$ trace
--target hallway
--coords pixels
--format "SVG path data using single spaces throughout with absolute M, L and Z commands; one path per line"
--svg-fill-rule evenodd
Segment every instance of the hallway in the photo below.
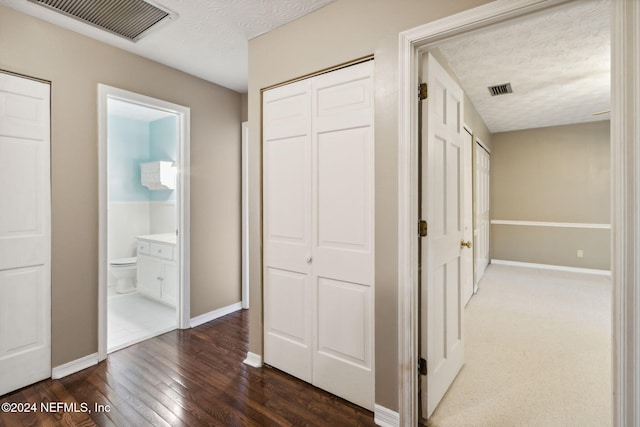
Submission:
M 0 413 L 0 426 L 42 425 L 107 426 L 276 426 L 299 425 L 330 426 L 374 426 L 373 414 L 272 368 L 256 369 L 243 364 L 248 348 L 248 312 L 242 310 L 192 329 L 176 330 L 110 354 L 106 361 L 60 380 L 45 380 L 0 398 L 0 404 L 7 402 L 22 402 L 37 405 L 37 411 L 26 413 Z M 76 406 L 79 412 L 46 413 L 39 409 L 42 402 L 62 402 Z M 86 404 L 91 413 L 81 412 L 82 404 Z M 101 405 L 102 411 L 95 411 L 96 405 Z
M 484 426 L 498 427 L 529 426 L 609 426 L 612 420 L 611 349 L 611 278 L 603 276 L 491 264 L 479 285 L 480 289 L 465 308 L 465 364 L 430 420 L 429 426 L 445 427 Z

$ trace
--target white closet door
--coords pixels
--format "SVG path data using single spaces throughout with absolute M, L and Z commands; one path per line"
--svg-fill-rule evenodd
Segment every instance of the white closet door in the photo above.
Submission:
M 312 82 L 313 128 L 312 136 L 313 160 L 313 275 L 315 282 L 317 333 L 314 347 L 313 370 L 313 384 L 368 409 L 373 409 L 374 399 L 373 356 L 374 276 L 374 185 L 373 154 L 374 146 L 372 81 L 374 64 L 370 61 L 313 78 Z
M 463 242 L 472 246 L 462 251 L 461 256 L 461 303 L 464 308 L 468 304 L 474 292 L 474 263 L 475 243 L 473 225 L 473 180 L 472 176 L 473 170 L 473 136 L 466 131 L 462 131 L 462 146 L 461 159 L 462 179 L 461 186 L 462 198 L 461 203 L 463 223 Z
M 0 73 L 0 395 L 7 393 L 51 376 L 51 347 L 50 340 L 51 318 L 51 302 L 50 163 L 50 86 L 44 83 Z
M 374 206 L 372 62 L 367 62 L 267 91 L 263 95 L 263 139 L 264 273 L 265 362 L 368 409 L 373 409 L 374 401 L 373 341 L 374 331 Z
M 476 163 L 475 171 L 476 175 L 475 182 L 476 187 L 475 190 L 476 199 L 475 203 L 476 211 L 475 215 L 476 221 L 476 230 L 477 240 L 475 253 L 476 263 L 476 270 L 475 289 L 477 292 L 478 284 L 484 273 L 489 263 L 490 219 L 490 200 L 489 196 L 490 176 L 490 154 L 480 144 L 476 143 L 475 145 L 476 157 L 475 155 Z
M 263 94 L 263 140 L 264 296 L 264 359 L 266 363 L 307 381 L 312 382 L 312 312 L 311 247 L 311 189 L 310 158 L 311 153 L 310 80 L 305 80 L 268 91 Z

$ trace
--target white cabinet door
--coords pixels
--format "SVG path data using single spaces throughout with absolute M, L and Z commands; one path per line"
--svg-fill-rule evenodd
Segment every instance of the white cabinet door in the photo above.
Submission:
M 373 350 L 374 340 L 374 227 L 373 96 L 372 91 L 373 65 L 370 61 L 267 91 L 263 95 L 264 292 L 265 362 L 368 409 L 374 409 L 374 369 Z
M 161 297 L 164 302 L 174 307 L 177 306 L 178 282 L 178 270 L 175 262 L 162 262 L 162 285 Z
M 423 103 L 422 134 L 422 214 L 428 223 L 428 234 L 422 243 L 421 324 L 421 356 L 426 357 L 428 374 L 421 381 L 422 416 L 426 418 L 431 415 L 460 370 L 464 360 L 463 325 L 463 308 L 460 297 L 460 291 L 464 286 L 463 279 L 472 279 L 472 274 L 465 274 L 461 257 L 462 249 L 461 242 L 464 238 L 463 196 L 464 192 L 463 165 L 463 91 L 429 53 L 423 80 L 428 82 L 429 96 Z
M 146 255 L 138 253 L 137 278 L 137 287 L 138 291 L 144 294 L 174 307 L 177 305 L 178 293 L 178 271 L 176 262 L 173 261 L 175 249 L 173 245 L 162 244 L 158 243 L 150 243 L 148 253 L 151 255 Z M 138 248 L 144 248 L 145 245 L 138 242 Z
M 50 85 L 0 72 L 0 395 L 7 393 L 51 376 L 51 277 L 50 138 Z
M 138 258 L 137 283 L 138 289 L 140 292 L 155 298 L 160 299 L 162 294 L 162 290 L 161 286 L 162 282 L 162 262 L 158 259 L 148 256 L 139 255 Z

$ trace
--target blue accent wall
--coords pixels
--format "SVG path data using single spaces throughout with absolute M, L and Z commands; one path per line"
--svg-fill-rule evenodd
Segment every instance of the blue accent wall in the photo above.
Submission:
M 177 118 L 173 116 L 158 120 L 150 123 L 123 117 L 110 115 L 108 119 L 108 186 L 110 202 L 123 201 L 162 201 L 175 200 L 175 190 L 150 190 L 141 184 L 140 163 L 162 160 L 173 161 L 177 160 Z
M 108 179 L 109 201 L 150 201 L 150 190 L 141 185 L 140 163 L 148 162 L 150 158 L 150 148 L 149 127 L 148 123 L 118 116 L 109 116 L 108 121 Z

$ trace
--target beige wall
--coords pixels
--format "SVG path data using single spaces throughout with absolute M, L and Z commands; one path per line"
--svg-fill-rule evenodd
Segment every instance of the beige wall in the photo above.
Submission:
M 443 2 L 439 0 L 340 0 L 296 21 L 249 41 L 249 85 L 250 159 L 251 171 L 260 172 L 260 126 L 261 118 L 260 89 L 371 54 L 375 55 L 375 106 L 376 268 L 375 317 L 376 403 L 393 410 L 398 410 L 398 381 L 397 242 L 397 200 L 398 74 L 398 34 L 402 31 L 488 2 L 488 0 L 460 0 L 453 2 Z M 262 304 L 261 266 L 260 173 L 254 173 L 251 177 L 250 259 L 251 297 L 250 324 L 250 351 L 262 355 Z
M 493 134 L 491 158 L 491 220 L 502 220 L 610 224 L 610 153 L 609 120 L 588 123 L 500 133 Z M 502 225 L 491 225 L 491 258 L 496 259 L 608 270 L 610 266 L 610 230 L 556 228 Z M 584 258 L 577 258 L 577 249 L 584 250 Z
M 241 95 L 241 109 L 242 107 L 241 115 L 241 119 L 243 122 L 248 120 L 248 95 L 249 94 L 245 93 Z
M 52 81 L 51 139 L 52 185 L 52 365 L 57 366 L 98 351 L 98 197 L 97 84 L 102 83 L 186 106 L 191 108 L 191 303 L 192 317 L 238 302 L 240 298 L 240 147 L 241 95 L 229 90 L 14 11 L 0 6 L 0 69 Z
M 473 134 L 474 142 L 480 140 L 490 151 L 492 146 L 492 136 L 483 120 L 475 108 L 465 91 L 464 96 L 464 122 L 469 127 Z

